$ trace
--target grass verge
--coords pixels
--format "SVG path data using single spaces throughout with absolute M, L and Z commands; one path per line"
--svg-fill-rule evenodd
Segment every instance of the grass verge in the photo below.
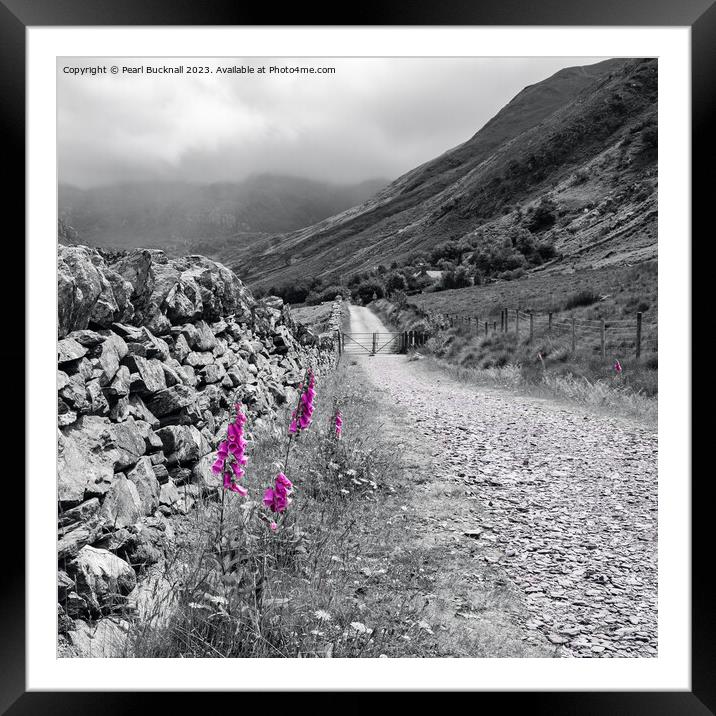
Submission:
M 401 330 L 424 330 L 432 334 L 421 352 L 435 360 L 435 365 L 444 367 L 457 379 L 523 391 L 541 396 L 557 398 L 651 423 L 656 423 L 658 404 L 658 354 L 648 351 L 637 360 L 624 350 L 612 348 L 605 361 L 601 356 L 598 341 L 584 341 L 576 351 L 572 351 L 568 337 L 548 335 L 545 331 L 536 332 L 533 342 L 524 335 L 519 337 L 513 332 L 482 335 L 462 325 L 450 326 L 436 321 L 410 305 L 398 307 L 383 299 L 370 305 L 382 319 Z M 619 374 L 613 368 L 617 358 L 622 369 Z

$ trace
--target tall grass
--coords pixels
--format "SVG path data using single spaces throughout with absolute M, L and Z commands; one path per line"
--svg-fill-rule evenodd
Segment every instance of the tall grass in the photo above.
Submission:
M 472 326 L 460 323 L 452 327 L 429 317 L 421 310 L 411 305 L 399 307 L 381 299 L 370 306 L 386 321 L 401 330 L 424 330 L 433 334 L 421 350 L 460 379 L 551 396 L 649 422 L 656 422 L 658 385 L 658 354 L 647 350 L 638 361 L 633 355 L 633 344 L 628 341 L 609 341 L 607 358 L 602 358 L 598 335 L 593 332 L 580 335 L 576 351 L 572 351 L 569 336 L 548 333 L 544 328 L 536 330 L 532 341 L 523 333 L 519 338 L 514 331 L 478 334 Z M 573 297 L 581 306 L 590 298 L 586 295 Z M 614 369 L 614 359 L 619 360 L 623 370 L 618 375 Z
M 277 531 L 273 533 L 259 517 L 262 493 L 284 461 L 287 418 L 256 433 L 248 449 L 250 460 L 244 482 L 250 489 L 248 500 L 226 493 L 222 523 L 219 499 L 203 499 L 187 517 L 177 520 L 181 533 L 173 550 L 130 633 L 128 654 L 141 657 L 349 657 L 405 654 L 407 643 L 419 651 L 425 635 L 418 626 L 421 606 L 414 602 L 412 590 L 387 591 L 372 600 L 360 596 L 361 556 L 369 555 L 376 547 L 361 529 L 372 519 L 377 497 L 387 489 L 383 476 L 396 473 L 395 457 L 379 438 L 380 429 L 365 398 L 349 389 L 344 369 L 339 369 L 335 375 L 318 383 L 318 401 L 313 426 L 296 440 L 291 453 L 291 478 L 294 483 L 293 501 Z M 345 419 L 342 440 L 331 437 L 330 416 L 337 403 Z M 397 565 L 396 573 L 418 574 L 408 555 L 403 566 Z M 223 542 L 217 532 L 222 524 Z

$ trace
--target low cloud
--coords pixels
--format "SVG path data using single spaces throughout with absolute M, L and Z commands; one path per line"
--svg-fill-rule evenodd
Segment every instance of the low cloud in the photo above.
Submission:
M 590 64 L 603 58 L 419 58 L 298 59 L 236 58 L 216 60 L 60 58 L 58 62 L 58 153 L 60 182 L 86 187 L 118 182 L 163 180 L 201 182 L 238 181 L 253 173 L 278 173 L 346 184 L 378 177 L 391 179 L 468 139 L 526 85 L 541 81 L 563 67 Z M 268 65 L 335 66 L 335 74 L 288 75 L 196 74 L 68 74 L 64 67 L 161 65 L 255 66 Z

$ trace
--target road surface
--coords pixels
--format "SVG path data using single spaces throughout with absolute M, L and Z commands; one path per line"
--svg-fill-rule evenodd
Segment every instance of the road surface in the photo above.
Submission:
M 370 357 L 351 356 L 384 397 L 386 415 L 400 438 L 399 448 L 420 466 L 421 481 L 417 481 L 408 506 L 416 538 L 448 541 L 462 549 L 475 550 L 475 579 L 479 579 L 480 565 L 499 570 L 524 603 L 523 614 L 510 617 L 519 621 L 527 644 L 545 644 L 561 656 L 611 657 L 648 657 L 657 655 L 657 434 L 654 428 L 616 417 L 596 415 L 580 407 L 457 381 L 425 360 L 410 360 L 404 355 L 378 355 Z M 388 332 L 382 322 L 367 308 L 350 306 L 351 330 L 357 333 Z

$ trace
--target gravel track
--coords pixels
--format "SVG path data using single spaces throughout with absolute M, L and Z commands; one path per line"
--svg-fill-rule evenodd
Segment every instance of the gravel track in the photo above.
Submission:
M 593 414 L 577 406 L 461 383 L 421 361 L 408 361 L 406 356 L 379 354 L 373 357 L 350 356 L 360 362 L 391 408 L 399 410 L 410 429 L 402 448 L 431 453 L 430 479 L 415 489 L 424 492 L 426 512 L 421 521 L 478 551 L 477 570 L 481 561 L 504 571 L 505 577 L 523 597 L 525 614 L 517 616 L 528 643 L 549 643 L 560 657 L 654 657 L 657 653 L 657 430 L 623 419 Z M 351 306 L 351 328 L 357 332 L 388 332 L 379 319 L 366 308 Z M 447 500 L 454 520 L 430 519 L 430 502 L 439 499 L 444 515 Z

